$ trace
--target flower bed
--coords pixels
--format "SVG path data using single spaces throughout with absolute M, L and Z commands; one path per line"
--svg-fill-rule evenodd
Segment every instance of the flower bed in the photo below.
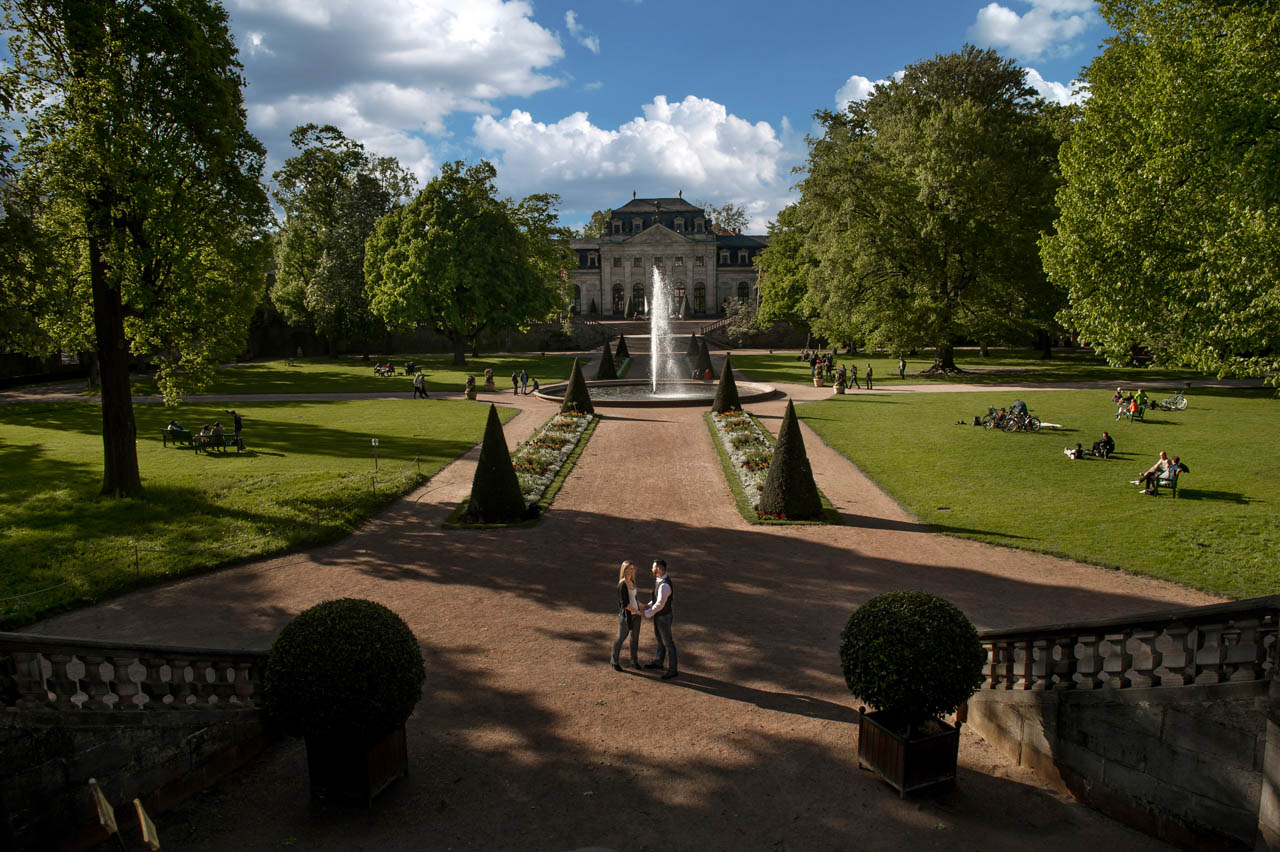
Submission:
M 831 505 L 824 495 L 820 494 L 824 511 L 823 518 L 818 520 L 794 520 L 783 516 L 759 513 L 758 507 L 773 457 L 774 437 L 760 427 L 754 417 L 740 410 L 722 413 L 708 412 L 706 418 L 737 504 L 742 517 L 752 523 L 777 524 L 841 524 L 840 515 Z
M 526 504 L 531 505 L 540 501 L 580 442 L 590 426 L 597 419 L 597 415 L 571 412 L 556 414 L 526 441 L 518 445 L 512 453 L 512 459 Z

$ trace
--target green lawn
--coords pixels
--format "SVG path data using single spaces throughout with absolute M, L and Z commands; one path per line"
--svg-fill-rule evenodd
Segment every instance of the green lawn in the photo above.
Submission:
M 146 491 L 141 498 L 121 500 L 98 499 L 101 471 L 100 407 L 74 403 L 0 406 L 0 521 L 5 543 L 0 550 L 0 600 L 49 588 L 46 592 L 0 602 L 0 624 L 10 627 L 51 611 L 162 578 L 339 538 L 475 444 L 482 434 L 488 407 L 467 401 L 409 400 L 251 403 L 236 406 L 244 418 L 245 452 L 198 454 L 189 449 L 163 448 L 160 430 L 172 417 L 191 429 L 216 419 L 231 424 L 222 408 L 188 403 L 175 410 L 156 405 L 136 405 L 139 461 Z M 377 474 L 370 442 L 379 437 Z M 505 422 L 516 414 L 512 408 L 498 408 Z
M 201 393 L 218 395 L 263 394 L 403 392 L 408 398 L 412 396 L 411 376 L 378 377 L 373 372 L 374 361 L 365 362 L 354 358 L 309 358 L 296 360 L 292 367 L 286 360 L 226 366 L 218 370 L 212 384 Z M 438 391 L 461 392 L 467 375 L 474 375 L 481 384 L 484 368 L 493 368 L 497 388 L 511 392 L 510 374 L 523 368 L 543 384 L 568 379 L 571 369 L 573 356 L 541 356 L 527 355 L 478 358 L 470 358 L 464 368 L 453 367 L 451 356 L 426 356 L 398 355 L 390 361 L 402 373 L 405 361 L 412 359 L 427 376 L 429 392 Z M 133 394 L 138 395 L 153 395 L 159 392 L 152 378 L 140 378 L 133 383 Z M 591 357 L 591 353 L 584 353 L 583 359 Z
M 1273 593 L 1280 587 L 1280 454 L 1276 439 L 1280 407 L 1271 390 L 1192 391 L 1186 412 L 1150 412 L 1145 423 L 1115 422 L 1107 391 L 1049 390 L 1021 395 L 1039 418 L 1065 427 L 1032 434 L 989 431 L 955 423 L 1012 402 L 1012 394 L 992 392 L 834 396 L 828 400 L 796 406 L 799 414 L 824 440 L 851 460 L 920 519 L 943 532 L 1050 553 L 1174 581 L 1235 599 Z M 1160 449 L 1181 457 L 1191 470 L 1181 478 L 1178 498 L 1142 496 L 1130 482 L 1153 463 Z M 1118 451 L 1111 460 L 1068 461 L 1062 449 L 1079 441 L 1087 448 L 1105 429 L 1114 436 Z
M 898 378 L 897 359 L 880 354 L 837 355 L 837 362 L 844 365 L 857 364 L 861 383 L 868 363 L 872 364 L 874 385 L 918 384 L 927 382 L 981 384 L 1104 381 L 1133 389 L 1157 381 L 1193 381 L 1205 379 L 1202 374 L 1184 370 L 1111 368 L 1101 359 L 1083 350 L 1056 350 L 1052 359 L 1042 360 L 1038 350 L 990 350 L 989 358 L 981 358 L 976 349 L 961 349 L 956 354 L 956 365 L 967 372 L 956 376 L 923 376 L 919 373 L 933 364 L 931 351 L 907 358 L 905 381 Z M 773 354 L 731 355 L 733 366 L 751 380 L 770 382 L 811 383 L 811 373 L 807 363 L 797 360 L 798 350 L 779 351 Z

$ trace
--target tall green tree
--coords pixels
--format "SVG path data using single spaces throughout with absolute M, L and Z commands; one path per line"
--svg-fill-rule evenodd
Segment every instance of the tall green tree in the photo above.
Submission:
M 586 238 L 593 238 L 608 234 L 610 227 L 610 211 L 606 210 L 595 210 L 579 236 Z
M 41 204 L 34 219 L 56 258 L 56 277 L 26 264 L 28 286 L 45 291 L 30 302 L 37 323 L 59 344 L 77 334 L 93 342 L 101 377 L 104 455 L 103 495 L 132 495 L 141 490 L 129 377 L 130 359 L 143 356 L 159 364 L 159 381 L 167 401 L 207 379 L 215 363 L 242 348 L 249 318 L 262 295 L 267 260 L 265 233 L 271 214 L 261 182 L 264 149 L 246 129 L 241 70 L 222 5 L 206 0 L 168 0 L 153 2 L 2 0 L 17 113 L 22 119 L 21 140 L 14 157 L 25 195 Z M 58 311 L 69 303 L 80 307 L 68 315 Z
M 755 262 L 760 274 L 759 290 L 760 300 L 757 319 L 764 328 L 777 322 L 785 322 L 805 328 L 809 327 L 816 312 L 807 298 L 817 267 L 817 260 L 809 250 L 808 229 L 803 218 L 803 207 L 794 203 L 783 209 L 769 226 L 769 243 Z
M 1063 319 L 1113 362 L 1127 362 L 1135 346 L 1148 350 L 1159 364 L 1182 364 L 1224 375 L 1275 375 L 1280 368 L 1280 4 L 1194 0 L 1103 0 L 1101 12 L 1117 33 L 1084 72 L 1090 95 L 1077 128 L 1060 153 L 1065 183 L 1056 197 L 1060 210 L 1055 234 L 1042 240 L 1043 260 L 1051 279 L 1068 290 L 1070 302 Z
M 899 349 L 928 343 L 936 348 L 935 371 L 955 371 L 953 348 L 957 340 L 976 335 L 1008 339 L 1051 327 L 1063 300 L 1047 282 L 1039 261 L 1037 239 L 1053 223 L 1053 195 L 1058 185 L 1057 152 L 1060 143 L 1057 110 L 1034 95 L 1023 70 L 992 51 L 966 46 L 962 51 L 909 65 L 900 78 L 878 85 L 867 100 L 851 103 L 846 112 L 818 112 L 823 134 L 811 142 L 798 217 L 804 226 L 807 302 L 818 317 L 813 328 L 831 339 L 864 341 Z
M 708 230 L 740 231 L 745 230 L 748 224 L 748 217 L 745 207 L 730 202 L 717 206 L 705 201 L 694 201 L 693 205 L 704 210 L 708 219 Z
M 465 364 L 466 345 L 487 328 L 524 327 L 555 314 L 567 304 L 559 270 L 571 264 L 570 231 L 558 225 L 555 195 L 535 194 L 518 202 L 497 197 L 494 182 L 496 171 L 487 160 L 471 165 L 458 161 L 443 164 L 440 175 L 429 182 L 410 204 L 381 218 L 367 242 L 365 262 L 366 294 L 372 311 L 393 329 L 425 324 L 447 337 L 453 345 L 455 364 Z
M 332 125 L 307 124 L 294 129 L 290 139 L 299 153 L 288 159 L 274 177 L 278 188 L 274 194 L 286 216 L 276 244 L 276 277 L 270 291 L 272 302 L 290 324 L 309 325 L 326 340 L 331 350 L 357 342 L 365 343 L 382 329 L 382 324 L 371 312 L 364 294 L 364 246 L 378 220 L 411 196 L 416 180 L 392 157 L 375 157 Z

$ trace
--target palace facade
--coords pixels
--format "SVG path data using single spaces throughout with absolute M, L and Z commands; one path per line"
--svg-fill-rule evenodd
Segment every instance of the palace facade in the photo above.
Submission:
M 679 198 L 635 198 L 625 205 L 610 211 L 607 233 L 573 240 L 571 246 L 577 257 L 577 267 L 571 270 L 570 285 L 576 313 L 591 313 L 593 302 L 597 314 L 622 317 L 629 296 L 637 309 L 652 308 L 653 270 L 658 269 L 672 288 L 674 309 L 684 295 L 696 317 L 722 317 L 725 305 L 732 300 L 747 301 L 757 298 L 758 276 L 752 261 L 768 244 L 767 237 L 711 231 L 705 211 Z

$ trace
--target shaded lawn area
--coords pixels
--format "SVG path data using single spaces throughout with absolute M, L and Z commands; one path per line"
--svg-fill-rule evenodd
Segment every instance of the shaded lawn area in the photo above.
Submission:
M 0 625 L 13 626 L 60 608 L 95 600 L 106 594 L 219 565 L 340 538 L 470 448 L 481 438 L 488 408 L 466 401 L 408 400 L 254 403 L 237 408 L 244 418 L 245 452 L 205 453 L 163 446 L 160 429 L 173 417 L 190 430 L 219 418 L 229 429 L 231 420 L 220 407 L 185 404 L 178 409 L 136 404 L 139 461 L 146 494 L 133 500 L 99 499 L 102 462 L 99 406 L 88 403 L 0 406 L 0 524 L 6 543 L 0 550 L 0 599 L 28 596 L 0 602 Z M 379 437 L 377 472 L 370 438 Z M 518 412 L 498 407 L 504 423 Z
M 1190 407 L 1182 412 L 1148 411 L 1146 423 L 1116 422 L 1107 391 L 1057 390 L 1022 394 L 1035 415 L 1065 428 L 1012 434 L 955 424 L 1014 401 L 1010 393 L 970 393 L 844 396 L 796 406 L 798 414 L 831 446 L 846 456 L 905 507 L 939 531 L 1052 554 L 1170 580 L 1227 597 L 1242 598 L 1275 593 L 1280 576 L 1275 556 L 1280 550 L 1280 452 L 1275 439 L 1280 407 L 1271 390 L 1206 390 L 1189 393 Z M 1192 472 L 1181 477 L 1176 501 L 1166 489 L 1157 497 L 1142 496 L 1130 482 L 1152 465 L 1161 450 L 1181 456 Z M 1114 436 L 1117 452 L 1111 459 L 1068 460 L 1062 449 L 1080 442 L 1088 449 L 1105 429 Z
M 317 358 L 297 359 L 291 367 L 287 360 L 226 366 L 216 371 L 213 382 L 199 393 L 221 395 L 276 393 L 350 393 L 401 392 L 412 398 L 412 376 L 402 375 L 405 362 L 411 360 L 427 375 L 428 392 L 462 392 L 467 375 L 475 375 L 478 385 L 483 385 L 483 369 L 493 368 L 497 389 L 511 391 L 510 374 L 524 369 L 543 384 L 567 379 L 570 375 L 573 356 L 531 354 L 484 358 L 469 358 L 466 367 L 454 367 L 451 356 L 426 356 L 400 355 L 389 359 L 399 375 L 382 377 L 373 373 L 374 359 L 367 362 L 357 358 Z M 156 382 L 150 377 L 135 379 L 132 386 L 134 395 L 153 395 L 159 393 Z M 585 361 L 593 353 L 583 353 L 580 357 Z
M 837 354 L 837 364 L 856 364 L 861 383 L 868 363 L 872 364 L 874 385 L 937 383 L 986 384 L 1103 381 L 1131 389 L 1159 381 L 1195 381 L 1209 378 L 1194 371 L 1141 368 L 1109 367 L 1104 360 L 1084 350 L 1055 350 L 1052 359 L 1041 359 L 1039 350 L 991 349 L 988 358 L 982 358 L 976 348 L 956 350 L 956 363 L 965 373 L 954 376 L 925 376 L 919 374 L 934 364 L 932 350 L 907 357 L 905 380 L 898 379 L 897 358 L 863 352 L 855 355 Z M 800 350 L 778 351 L 773 354 L 732 354 L 733 366 L 753 381 L 811 384 L 811 373 L 808 363 L 795 359 Z

